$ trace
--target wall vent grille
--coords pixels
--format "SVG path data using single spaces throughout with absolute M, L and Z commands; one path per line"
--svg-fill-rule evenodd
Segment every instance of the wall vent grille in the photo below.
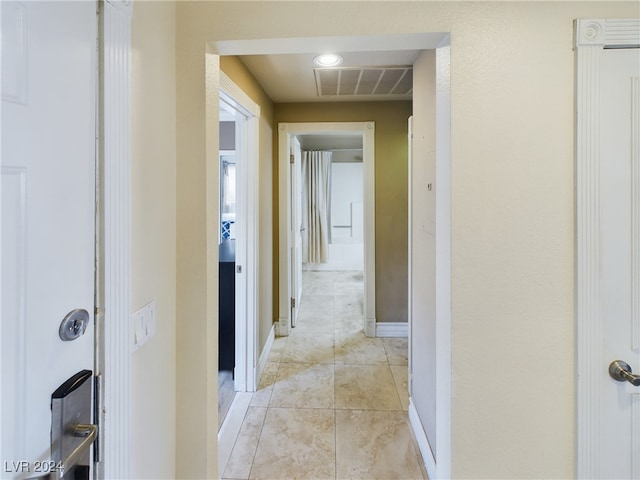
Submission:
M 335 68 L 314 68 L 318 97 L 337 96 L 380 96 L 397 95 L 402 96 L 411 95 L 413 83 L 411 66 L 395 66 L 391 67 L 357 67 Z

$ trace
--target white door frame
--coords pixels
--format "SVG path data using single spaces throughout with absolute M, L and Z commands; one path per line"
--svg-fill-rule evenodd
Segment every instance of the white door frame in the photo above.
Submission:
M 100 69 L 98 133 L 97 226 L 96 301 L 96 375 L 101 375 L 101 390 L 97 396 L 98 406 L 100 427 L 99 432 L 101 460 L 97 465 L 97 478 L 126 478 L 130 477 L 131 445 L 129 430 L 131 414 L 131 353 L 132 349 L 131 310 L 131 142 L 130 106 L 131 48 L 131 23 L 133 4 L 130 0 L 97 0 L 100 11 Z
M 640 19 L 613 20 L 603 19 L 580 19 L 575 21 L 576 85 L 576 222 L 576 338 L 577 362 L 576 385 L 577 437 L 577 478 L 599 478 L 600 432 L 599 424 L 600 406 L 600 392 L 604 388 L 602 371 L 609 364 L 602 357 L 600 345 L 604 326 L 600 314 L 599 292 L 601 287 L 599 275 L 601 223 L 600 216 L 599 182 L 600 176 L 600 154 L 598 141 L 600 92 L 598 88 L 600 72 L 600 57 L 604 48 L 609 47 L 619 48 L 640 46 Z M 632 437 L 632 451 L 640 451 L 640 428 L 635 428 Z M 634 266 L 640 270 L 640 255 L 635 255 Z M 635 401 L 636 417 L 640 419 L 640 403 Z M 640 139 L 636 138 L 636 153 L 640 156 Z M 640 459 L 635 463 L 636 475 L 640 475 Z M 636 330 L 640 337 L 640 316 L 638 314 Z M 640 296 L 640 286 L 635 290 L 636 300 Z
M 364 201 L 364 330 L 366 336 L 372 337 L 376 336 L 375 295 L 375 153 L 374 149 L 375 135 L 375 122 L 320 122 L 318 123 L 280 123 L 278 127 L 279 202 L 279 304 L 278 335 L 285 336 L 290 334 L 291 317 L 290 300 L 292 296 L 291 273 L 291 249 L 294 239 L 291 238 L 289 226 L 291 222 L 291 209 L 289 198 L 291 183 L 289 163 L 290 140 L 293 135 L 324 134 L 336 132 L 345 133 L 361 133 L 363 137 Z
M 236 228 L 237 235 L 236 244 L 236 299 L 234 387 L 236 391 L 244 392 L 257 390 L 257 354 L 258 350 L 257 293 L 257 266 L 258 258 L 256 237 L 258 229 L 257 218 L 258 205 L 257 184 L 260 108 L 251 98 L 224 73 L 220 70 L 220 86 L 218 102 L 222 99 L 246 117 L 244 133 L 241 134 L 241 141 L 245 147 L 236 167 L 238 188 L 236 195 L 243 200 L 239 203 L 240 209 L 237 213 Z

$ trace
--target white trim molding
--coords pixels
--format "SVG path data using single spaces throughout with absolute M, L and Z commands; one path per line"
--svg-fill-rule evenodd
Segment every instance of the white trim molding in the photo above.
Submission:
M 631 82 L 631 272 L 631 330 L 630 334 L 632 350 L 640 355 L 640 77 L 632 77 Z M 636 386 L 630 393 L 631 397 L 631 452 L 638 452 L 640 448 L 640 392 Z M 640 455 L 635 454 L 632 458 L 631 471 L 631 478 L 640 479 Z M 631 387 L 628 383 L 627 388 Z
M 631 301 L 631 317 L 632 329 L 631 334 L 632 348 L 636 353 L 640 353 L 640 77 L 632 77 L 631 82 L 631 196 L 631 285 L 632 290 Z
M 637 453 L 632 456 L 631 465 L 631 478 L 636 479 L 640 478 L 640 455 L 637 454 L 640 443 L 640 394 L 635 390 L 631 395 L 631 430 L 632 428 L 631 437 L 632 438 L 631 445 L 631 451 Z
M 406 322 L 377 322 L 376 325 L 375 337 L 389 337 L 404 338 L 408 337 L 409 324 Z
M 260 355 L 256 375 L 256 390 L 267 364 L 271 350 L 275 340 L 275 335 L 276 325 L 274 324 L 268 334 L 262 353 Z
M 110 7 L 119 11 L 124 15 L 130 19 L 132 18 L 133 6 L 133 0 L 104 0 L 104 3 L 108 3 Z
M 615 48 L 637 48 L 640 44 L 640 19 L 578 19 L 575 23 L 575 46 L 577 50 L 586 47 Z
M 220 69 L 220 90 L 234 101 L 246 111 L 250 115 L 260 118 L 260 107 L 227 75 Z
M 218 478 L 223 478 L 224 473 L 242 426 L 245 417 L 251 402 L 253 394 L 248 392 L 237 392 L 218 433 Z
M 289 203 L 289 194 L 291 187 L 291 179 L 289 164 L 289 147 L 291 137 L 296 135 L 341 132 L 361 133 L 363 137 L 364 199 L 364 329 L 366 337 L 374 337 L 376 333 L 375 302 L 375 122 L 320 122 L 318 123 L 280 123 L 278 127 L 279 205 L 279 306 L 277 333 L 280 337 L 289 335 L 291 322 L 291 311 L 289 307 L 291 295 L 291 245 L 293 241 L 288 227 L 291 221 L 291 207 Z
M 599 182 L 600 176 L 600 147 L 599 143 L 600 99 L 599 83 L 601 54 L 605 48 L 620 48 L 640 45 L 640 20 L 579 19 L 575 21 L 576 86 L 576 290 L 577 374 L 576 378 L 577 444 L 577 478 L 598 478 L 600 474 L 600 429 L 598 420 L 601 407 L 600 393 L 602 388 L 602 367 L 604 363 L 601 347 L 603 326 L 600 316 L 600 231 L 601 227 Z
M 601 388 L 601 377 L 598 373 L 598 367 L 602 364 L 601 349 L 595 348 L 602 337 L 602 328 L 598 315 L 600 308 L 600 287 L 599 283 L 600 241 L 599 236 L 600 194 L 598 189 L 599 157 L 598 136 L 596 132 L 599 113 L 599 95 L 598 76 L 601 45 L 576 45 L 577 65 L 576 106 L 578 114 L 576 121 L 576 290 L 577 368 L 577 422 L 578 434 L 577 457 L 577 478 L 597 478 L 599 471 L 598 455 L 600 432 L 599 424 L 593 420 L 600 409 L 599 394 Z M 583 38 L 590 39 L 595 33 L 582 34 Z M 597 30 L 592 24 L 592 29 Z
M 103 288 L 100 312 L 103 328 L 104 362 L 102 370 L 97 372 L 104 379 L 101 427 L 101 460 L 99 467 L 99 478 L 128 478 L 130 474 L 131 456 L 130 422 L 131 412 L 131 344 L 132 340 L 131 321 L 131 188 L 130 83 L 131 21 L 132 5 L 130 1 L 125 2 L 103 1 L 102 6 L 101 31 L 101 139 L 100 170 L 102 189 L 101 203 L 103 217 L 98 228 L 103 250 Z
M 436 461 L 428 441 L 426 434 L 415 406 L 411 397 L 410 397 L 408 410 L 409 422 L 411 426 L 420 450 L 429 479 L 434 479 L 439 478 L 437 468 Z

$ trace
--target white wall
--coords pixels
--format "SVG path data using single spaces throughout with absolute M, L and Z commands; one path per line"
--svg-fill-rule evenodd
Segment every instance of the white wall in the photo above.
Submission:
M 132 355 L 132 409 L 130 430 L 131 434 L 131 478 L 143 479 L 175 478 L 176 424 L 176 204 L 176 148 L 175 5 L 171 2 L 134 2 L 132 25 L 132 262 L 132 310 L 136 311 L 151 300 L 156 300 L 157 334 Z
M 331 209 L 332 243 L 363 243 L 363 163 L 359 162 L 339 163 L 333 162 L 331 176 Z M 338 228 L 347 226 L 351 228 Z

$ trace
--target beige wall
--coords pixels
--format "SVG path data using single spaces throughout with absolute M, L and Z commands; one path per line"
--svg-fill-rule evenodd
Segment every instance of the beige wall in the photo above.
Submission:
M 274 110 L 273 103 L 246 67 L 241 63 L 237 57 L 220 57 L 220 69 L 254 101 L 260 108 L 259 143 L 258 200 L 259 204 L 258 211 L 259 228 L 258 237 L 258 290 L 259 294 L 258 317 L 259 330 L 258 337 L 260 354 L 276 317 L 274 310 L 274 295 L 272 285 L 277 285 L 273 271 L 274 265 L 277 265 L 277 258 L 274 254 L 274 236 L 274 214 L 272 209 L 274 165 L 272 154 L 272 130 Z
M 457 478 L 572 478 L 575 448 L 573 262 L 574 254 L 573 139 L 574 87 L 572 21 L 578 17 L 637 17 L 637 2 L 374 2 L 369 9 L 360 2 L 300 2 L 179 2 L 177 23 L 178 201 L 178 323 L 197 331 L 205 329 L 208 307 L 205 296 L 189 290 L 206 287 L 206 243 L 200 223 L 205 221 L 204 51 L 206 41 L 222 40 L 439 31 L 451 32 L 452 166 L 452 475 Z M 188 422 L 178 427 L 179 452 L 198 452 L 177 462 L 196 476 L 215 465 L 215 437 L 200 432 Z M 205 340 L 191 333 L 178 344 L 178 385 L 190 378 L 206 383 L 208 370 L 199 366 L 209 352 Z M 210 421 L 202 391 L 194 388 L 191 415 Z
M 132 25 L 132 221 L 132 311 L 136 311 L 152 300 L 156 301 L 157 334 L 132 355 L 132 414 L 131 419 L 132 459 L 132 478 L 173 478 L 175 470 L 176 399 L 176 355 L 175 340 L 176 318 L 176 154 L 175 4 L 168 2 L 135 2 Z
M 407 130 L 407 122 L 412 110 L 411 102 L 343 102 L 339 103 L 323 103 L 275 104 L 275 124 L 282 122 L 356 122 L 375 121 L 375 152 L 376 266 L 376 318 L 378 322 L 407 322 L 407 153 L 408 149 Z M 276 192 L 274 199 L 274 209 L 277 222 L 278 201 Z M 278 285 L 276 275 L 273 285 Z M 273 145 L 277 145 L 276 137 Z M 276 151 L 273 158 L 277 158 Z

